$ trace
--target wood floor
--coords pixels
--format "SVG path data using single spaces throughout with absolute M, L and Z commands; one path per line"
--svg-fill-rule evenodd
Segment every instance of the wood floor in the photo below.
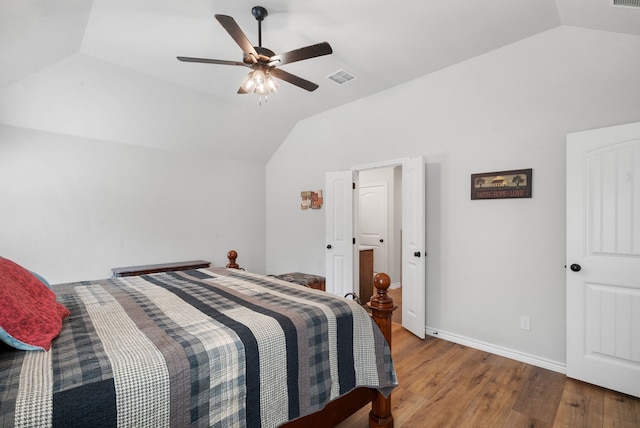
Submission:
M 394 289 L 388 289 L 389 296 L 393 299 L 394 303 L 398 308 L 394 312 L 392 317 L 392 321 L 398 324 L 402 324 L 402 288 L 398 288 Z
M 399 383 L 392 395 L 392 402 L 395 427 L 487 427 L 491 428 L 544 427 L 640 427 L 640 399 L 570 379 L 562 374 L 436 338 L 420 340 L 394 323 L 393 330 L 393 356 Z M 368 406 L 338 426 L 341 428 L 368 427 Z

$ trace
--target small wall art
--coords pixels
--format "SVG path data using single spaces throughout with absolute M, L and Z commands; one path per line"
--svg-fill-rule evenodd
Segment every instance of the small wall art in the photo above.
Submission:
M 314 209 L 319 209 L 322 207 L 323 199 L 322 194 L 322 190 L 318 190 L 314 191 L 301 191 L 301 210 Z
M 471 199 L 493 199 L 516 198 L 532 198 L 532 169 L 521 169 L 514 170 L 484 173 L 471 174 Z

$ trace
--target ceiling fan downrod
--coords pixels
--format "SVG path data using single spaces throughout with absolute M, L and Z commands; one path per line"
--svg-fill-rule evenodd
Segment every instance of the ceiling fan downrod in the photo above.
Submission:
M 258 46 L 262 48 L 262 21 L 268 16 L 268 12 L 264 7 L 260 6 L 254 6 L 251 11 L 252 14 L 258 22 Z

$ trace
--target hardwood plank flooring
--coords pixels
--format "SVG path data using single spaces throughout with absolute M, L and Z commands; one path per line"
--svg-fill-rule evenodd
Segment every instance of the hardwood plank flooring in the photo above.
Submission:
M 571 379 L 562 374 L 433 337 L 421 340 L 394 323 L 393 328 L 393 353 L 399 384 L 392 394 L 392 402 L 395 427 L 418 427 L 422 428 L 441 427 L 506 428 L 533 427 L 537 428 L 556 427 L 613 427 L 640 428 L 640 399 Z M 344 428 L 368 428 L 368 414 L 371 407 L 365 407 L 337 427 Z
M 388 293 L 390 297 L 394 299 L 394 304 L 398 306 L 398 309 L 393 312 L 392 321 L 399 324 L 402 324 L 402 308 L 401 310 L 402 302 L 402 288 L 388 289 Z

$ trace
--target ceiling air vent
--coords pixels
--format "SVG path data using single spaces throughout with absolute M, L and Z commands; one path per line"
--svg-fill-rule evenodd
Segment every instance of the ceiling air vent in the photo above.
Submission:
M 640 8 L 640 0 L 612 0 L 612 5 L 614 6 L 633 7 Z
M 348 82 L 356 78 L 357 77 L 353 75 L 346 71 L 342 69 L 326 77 L 329 79 L 339 84 L 343 84 Z

